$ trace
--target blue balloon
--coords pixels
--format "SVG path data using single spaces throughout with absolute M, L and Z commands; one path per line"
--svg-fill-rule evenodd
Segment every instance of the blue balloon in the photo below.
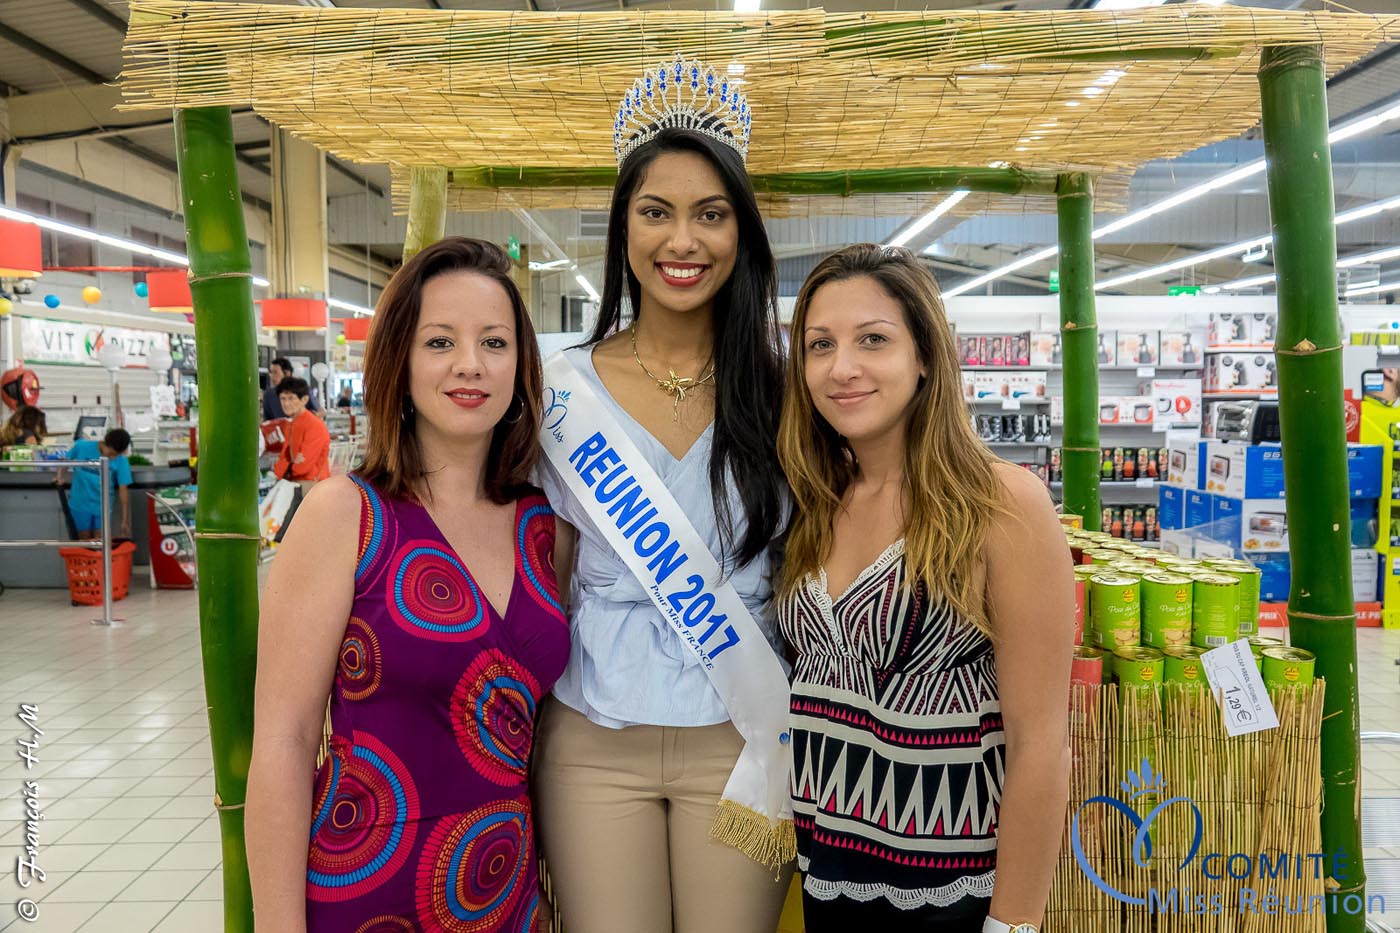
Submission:
M 51 309 L 55 309 L 59 307 L 61 303 L 59 297 L 53 294 L 45 295 L 44 304 Z
M 137 282 L 134 287 L 135 294 L 139 297 L 144 298 L 148 297 L 148 285 L 144 282 Z

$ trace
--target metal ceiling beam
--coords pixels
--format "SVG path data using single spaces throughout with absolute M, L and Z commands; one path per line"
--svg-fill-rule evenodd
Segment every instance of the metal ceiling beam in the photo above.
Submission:
M 85 79 L 91 83 L 98 84 L 106 82 L 109 78 L 97 72 L 0 21 L 0 38 L 32 54 Z
M 124 35 L 127 29 L 127 21 L 110 10 L 95 0 L 68 0 L 68 2 L 94 18 L 113 28 Z
M 178 175 L 178 166 L 175 160 L 155 151 L 139 145 L 124 137 L 116 136 L 104 141 L 150 163 L 168 171 L 173 175 Z M 271 209 L 270 203 L 246 192 L 242 192 L 242 201 L 262 211 L 270 213 Z
M 329 167 L 356 184 L 365 188 L 373 194 L 381 198 L 385 197 L 385 191 L 379 186 L 353 170 L 331 155 L 327 154 L 326 159 Z

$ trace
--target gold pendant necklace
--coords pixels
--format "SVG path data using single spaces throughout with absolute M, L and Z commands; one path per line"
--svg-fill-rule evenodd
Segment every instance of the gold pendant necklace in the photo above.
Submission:
M 687 391 L 714 380 L 715 371 L 712 363 L 708 373 L 697 378 L 679 376 L 672 370 L 668 368 L 669 379 L 659 379 L 647 367 L 640 357 L 637 349 L 636 322 L 634 321 L 629 329 L 631 333 L 631 345 L 634 357 L 645 374 L 656 382 L 659 388 L 674 398 L 673 413 L 673 420 L 679 421 L 679 406 L 685 399 Z

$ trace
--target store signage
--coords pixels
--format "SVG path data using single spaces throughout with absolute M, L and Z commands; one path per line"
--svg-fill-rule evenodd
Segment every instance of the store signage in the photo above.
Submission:
M 41 363 L 98 366 L 97 351 L 108 342 L 118 342 L 126 352 L 126 368 L 147 368 L 147 355 L 154 348 L 171 349 L 168 333 L 54 320 L 24 317 L 20 319 L 20 349 L 22 358 L 28 364 Z
M 1187 296 L 1198 295 L 1201 290 L 1201 286 L 1170 286 L 1168 290 L 1169 296 Z
M 521 259 L 521 245 L 518 239 L 514 236 L 508 237 L 508 254 L 512 260 L 519 262 Z
M 1048 286 L 1049 293 L 1058 293 L 1060 289 L 1060 282 L 1058 269 L 1053 269 L 1049 271 Z

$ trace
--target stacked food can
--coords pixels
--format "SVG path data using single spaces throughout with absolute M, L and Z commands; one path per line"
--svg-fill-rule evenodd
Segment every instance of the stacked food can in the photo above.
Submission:
M 1117 539 L 1106 533 L 1085 530 L 1078 516 L 1066 516 L 1062 521 L 1075 564 L 1076 642 L 1072 679 L 1074 683 L 1097 684 L 1116 679 L 1120 684 L 1205 683 L 1201 657 L 1207 650 L 1247 638 L 1268 686 L 1310 684 L 1313 678 L 1313 657 L 1309 652 L 1285 646 L 1275 639 L 1259 638 L 1260 570 L 1248 560 L 1187 558 Z

